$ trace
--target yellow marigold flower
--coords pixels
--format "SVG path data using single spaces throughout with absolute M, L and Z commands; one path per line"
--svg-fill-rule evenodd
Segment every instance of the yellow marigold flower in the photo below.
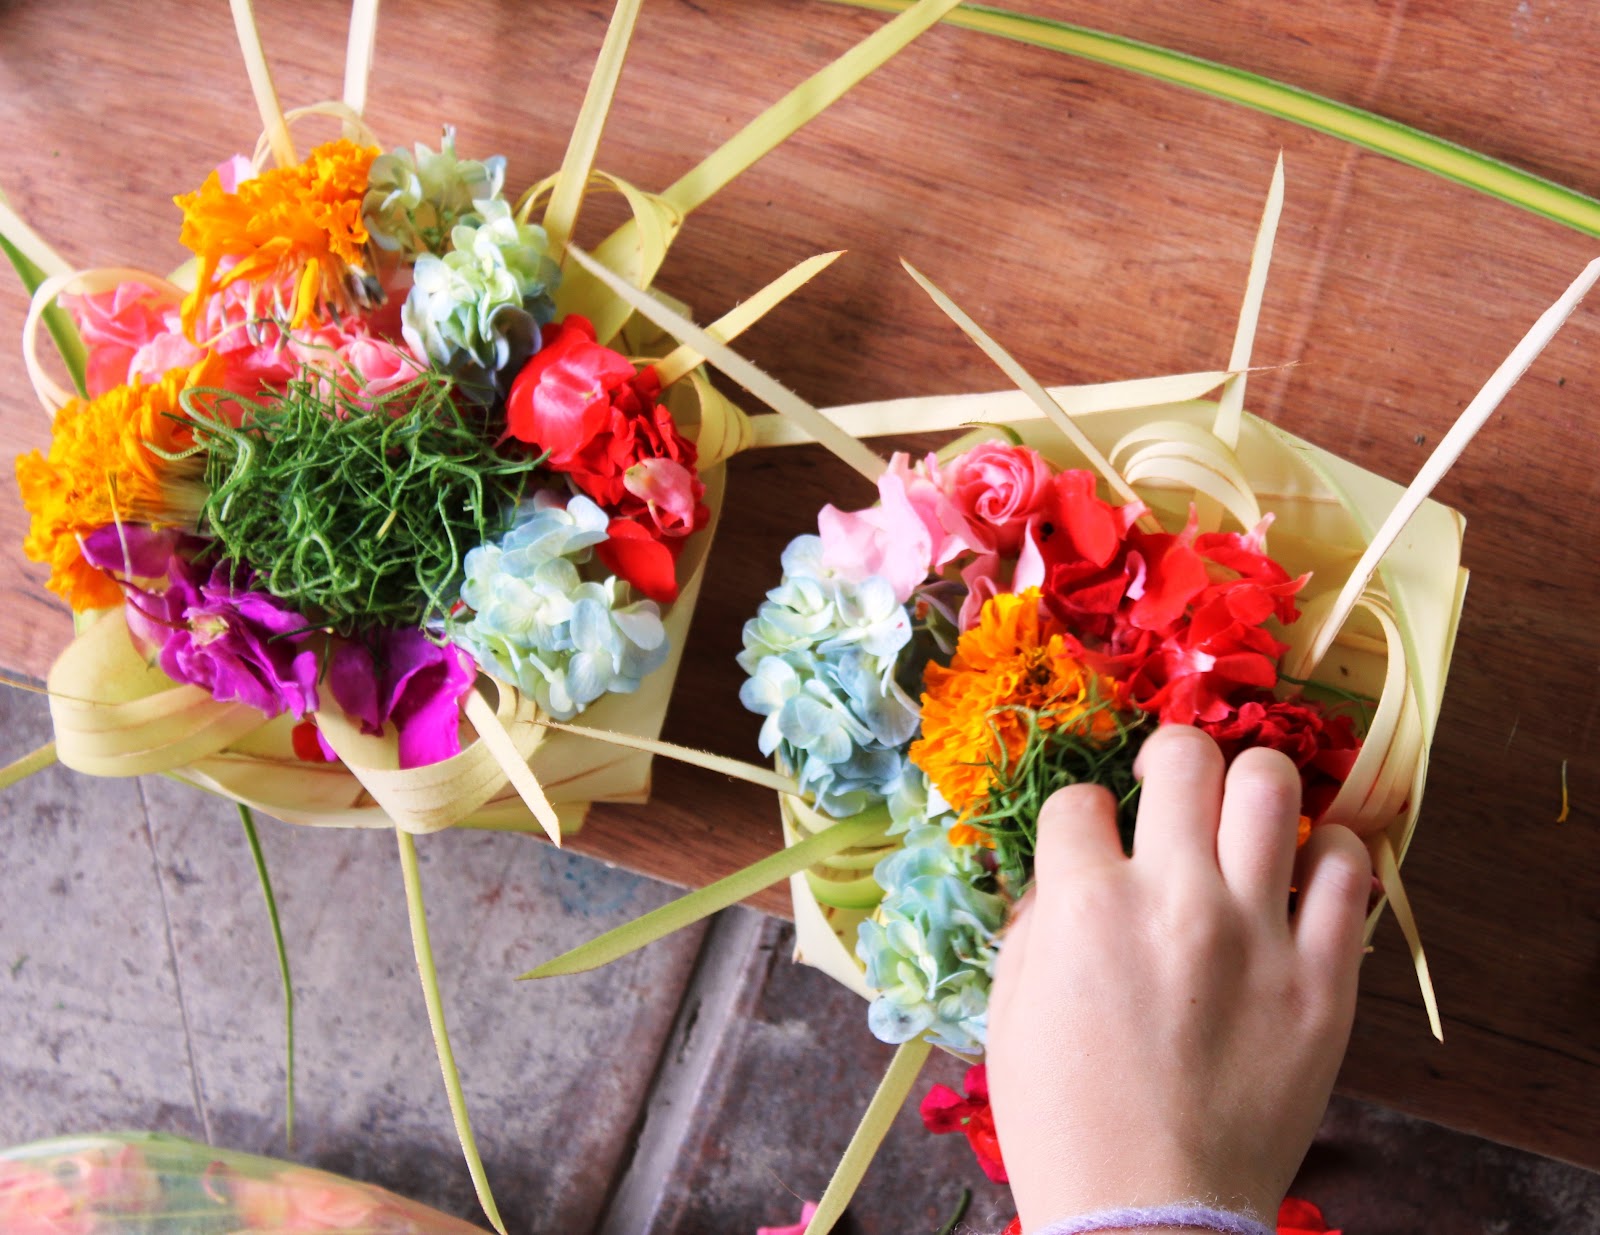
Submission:
M 27 558 L 51 565 L 48 587 L 78 610 L 111 606 L 122 601 L 121 588 L 82 557 L 81 538 L 117 521 L 164 526 L 192 522 L 205 496 L 200 478 L 204 465 L 200 459 L 168 460 L 154 452 L 179 453 L 193 445 L 193 429 L 183 416 L 178 396 L 189 386 L 213 384 L 221 365 L 211 353 L 191 370 L 172 369 L 154 384 L 136 380 L 91 400 L 72 399 L 56 414 L 48 458 L 35 451 L 16 460 L 17 481 L 32 524 L 23 547 Z
M 196 288 L 183 302 L 182 319 L 186 335 L 199 344 L 193 330 L 206 300 L 212 293 L 238 280 L 246 280 L 274 296 L 277 317 L 289 315 L 291 328 L 301 327 L 319 307 L 342 311 L 353 304 L 353 291 L 347 279 L 348 267 L 359 267 L 368 237 L 361 210 L 370 166 L 379 151 L 342 139 L 315 148 L 300 165 L 268 170 L 239 184 L 235 193 L 226 192 L 214 171 L 196 192 L 173 199 L 185 215 L 180 241 L 201 259 Z M 231 256 L 236 263 L 218 279 L 219 262 Z M 293 293 L 292 305 L 281 304 L 286 288 Z
M 1033 712 L 1041 729 L 1066 729 L 1095 741 L 1110 741 L 1118 732 L 1116 716 L 1105 704 L 1115 697 L 1115 682 L 1092 672 L 1070 654 L 1062 627 L 1042 612 L 1037 588 L 1022 593 L 996 595 L 984 605 L 976 625 L 961 635 L 949 667 L 930 662 L 925 671 L 920 738 L 910 747 L 910 759 L 928 775 L 948 803 L 964 817 L 986 805 L 996 766 L 1009 766 L 1024 753 L 1029 730 L 1028 718 L 1014 708 Z

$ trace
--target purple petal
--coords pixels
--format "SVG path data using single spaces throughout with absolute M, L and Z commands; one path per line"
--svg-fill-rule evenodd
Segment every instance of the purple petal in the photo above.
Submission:
M 182 534 L 176 529 L 154 530 L 145 525 L 131 524 L 110 524 L 97 529 L 81 541 L 82 556 L 90 565 L 123 577 L 158 578 L 166 574 L 169 562 L 176 552 Z
M 196 566 L 175 554 L 165 566 L 169 586 L 160 593 L 136 591 L 130 595 L 127 609 L 130 631 L 147 649 L 158 649 L 161 668 L 173 680 L 202 686 L 220 701 L 245 703 L 272 717 L 288 709 L 301 716 L 317 707 L 318 645 L 304 618 L 271 597 L 236 586 L 229 571 L 218 565 L 201 584 Z
M 380 708 L 376 667 L 366 646 L 354 643 L 344 643 L 339 645 L 330 658 L 328 669 L 328 686 L 336 702 L 349 715 L 360 721 L 363 732 L 374 735 L 381 733 L 384 718 Z
M 125 614 L 130 633 L 136 645 L 147 655 L 160 652 L 181 623 L 186 604 L 181 588 L 173 587 L 161 593 L 133 589 L 126 595 Z
M 476 669 L 471 659 L 452 645 L 439 646 L 415 629 L 394 632 L 387 641 L 388 662 L 385 673 L 389 718 L 395 723 L 398 733 L 400 767 L 411 768 L 435 763 L 459 753 L 460 700 L 476 681 Z

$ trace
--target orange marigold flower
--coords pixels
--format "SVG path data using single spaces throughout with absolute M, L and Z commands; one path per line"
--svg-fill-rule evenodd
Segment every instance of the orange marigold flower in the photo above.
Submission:
M 1069 652 L 1064 629 L 1041 608 L 1038 588 L 994 596 L 984 605 L 976 624 L 961 635 L 949 668 L 930 662 L 924 673 L 921 736 L 910 748 L 910 759 L 928 775 L 947 802 L 965 818 L 986 804 L 997 766 L 1009 766 L 1023 754 L 1029 733 L 1028 717 L 1019 708 L 1034 713 L 1041 729 L 1065 729 L 1096 741 L 1110 741 L 1119 731 L 1113 710 L 1103 705 L 1117 697 L 1114 680 L 1091 672 Z
M 198 344 L 194 329 L 205 300 L 217 290 L 242 279 L 273 295 L 278 318 L 287 314 L 294 329 L 304 325 L 320 306 L 340 311 L 351 307 L 354 293 L 346 277 L 350 266 L 359 267 L 368 237 L 361 208 L 370 165 L 379 150 L 342 139 L 315 148 L 300 165 L 268 170 L 239 184 L 235 193 L 224 191 L 218 172 L 213 172 L 196 192 L 173 199 L 185 215 L 180 241 L 201 259 L 196 288 L 183 302 L 182 321 L 186 335 Z M 227 257 L 236 261 L 218 278 L 219 265 Z M 291 306 L 281 304 L 286 290 L 294 295 Z
M 982 828 L 966 823 L 958 822 L 950 827 L 947 837 L 948 843 L 954 846 L 975 845 L 990 849 L 995 848 L 995 842 L 991 834 Z
M 191 370 L 173 369 L 153 384 L 137 379 L 91 400 L 72 399 L 56 414 L 48 458 L 35 451 L 16 460 L 17 481 L 32 523 L 23 547 L 27 558 L 51 565 L 48 587 L 69 602 L 76 611 L 119 604 L 123 593 L 113 580 L 84 560 L 80 540 L 99 528 L 121 521 L 159 526 L 192 522 L 205 496 L 200 477 L 205 464 L 198 459 L 170 461 L 155 452 L 180 453 L 193 445 L 193 429 L 183 416 L 178 396 L 189 386 L 214 384 L 221 364 L 210 354 Z

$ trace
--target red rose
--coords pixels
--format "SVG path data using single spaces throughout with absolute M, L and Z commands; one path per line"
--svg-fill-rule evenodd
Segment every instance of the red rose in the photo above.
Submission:
M 1262 620 L 1245 594 L 1224 592 L 1197 609 L 1191 618 L 1159 643 L 1152 654 L 1128 679 L 1133 699 L 1143 710 L 1158 712 L 1162 723 L 1191 724 L 1225 719 L 1233 710 L 1233 701 L 1243 693 L 1272 688 L 1277 682 L 1277 661 L 1286 647 L 1258 624 Z
M 1146 658 L 1126 661 L 1130 694 L 1143 710 L 1159 712 L 1162 723 L 1223 722 L 1239 699 L 1277 685 L 1277 662 L 1286 648 L 1262 625 L 1271 617 L 1287 624 L 1299 616 L 1293 599 L 1306 578 L 1293 579 L 1261 549 L 1268 521 L 1248 533 L 1196 534 L 1194 516 L 1181 535 L 1130 533 L 1130 558 L 1140 556 L 1143 573 L 1128 592 L 1138 598 L 1119 622 L 1157 635 L 1138 644 Z
M 1138 582 L 1130 594 L 1137 595 L 1127 614 L 1127 621 L 1136 628 L 1162 632 L 1182 620 L 1189 608 L 1211 583 L 1205 561 L 1194 545 L 1193 525 L 1180 534 L 1161 533 L 1149 534 L 1133 528 L 1129 537 L 1129 557 L 1139 560 Z
M 668 409 L 654 400 L 661 390 L 653 369 L 647 366 L 629 383 L 615 391 L 603 430 L 563 468 L 576 487 L 609 511 L 625 517 L 639 517 L 658 526 L 664 535 L 684 536 L 706 524 L 710 515 L 700 503 L 705 489 L 695 472 L 696 448 L 679 433 Z M 689 475 L 689 518 L 660 520 L 651 512 L 651 501 L 630 490 L 627 473 L 638 464 L 652 460 L 663 460 L 680 465 Z
M 1293 599 L 1309 576 L 1291 579 L 1281 565 L 1263 552 L 1264 537 L 1273 518 L 1269 515 L 1250 533 L 1208 533 L 1196 538 L 1196 549 L 1206 560 L 1235 572 L 1239 578 L 1216 586 L 1228 590 L 1248 591 L 1271 604 L 1271 611 L 1280 623 L 1289 624 L 1297 620 L 1299 613 Z

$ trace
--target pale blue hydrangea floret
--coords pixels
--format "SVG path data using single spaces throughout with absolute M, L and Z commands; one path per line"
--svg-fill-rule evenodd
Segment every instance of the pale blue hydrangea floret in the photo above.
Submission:
M 444 254 L 453 230 L 459 224 L 475 221 L 477 202 L 501 197 L 507 160 L 499 155 L 483 160 L 459 160 L 454 149 L 454 129 L 446 125 L 437 154 L 419 142 L 414 152 L 399 148 L 375 158 L 369 170 L 368 188 L 363 200 L 363 219 L 376 246 L 412 259 L 423 253 Z
M 518 222 L 503 199 L 478 199 L 471 221 L 457 224 L 450 233 L 451 250 L 440 257 L 426 252 L 417 258 L 413 271 L 413 284 L 401 314 L 404 337 L 414 352 L 461 375 L 467 388 L 477 393 L 489 391 L 497 374 L 504 385 L 539 346 L 539 327 L 553 319 L 553 292 L 560 280 L 560 270 L 548 254 L 548 240 L 542 228 Z
M 594 546 L 605 540 L 608 516 L 588 498 L 574 495 L 564 508 L 547 493 L 521 507 L 512 528 L 498 542 L 476 547 L 465 556 L 461 601 L 474 611 L 470 619 L 451 623 L 449 636 L 491 674 L 518 686 L 555 720 L 569 720 L 606 693 L 629 693 L 665 661 L 669 650 L 658 606 L 652 600 L 634 600 L 627 584 L 613 575 L 597 582 L 579 570 L 592 559 Z
M 942 819 L 912 827 L 902 847 L 876 865 L 875 877 L 886 893 L 876 913 L 859 927 L 856 953 L 866 966 L 866 981 L 877 993 L 868 1011 L 869 1028 L 882 1041 L 899 1044 L 924 1033 L 933 1044 L 973 1055 L 984 1050 L 989 995 L 998 949 L 997 934 L 1004 920 L 1006 904 L 1002 896 L 982 891 L 977 885 L 989 876 L 974 846 L 954 846 L 947 838 L 955 817 L 947 814 Z
M 886 798 L 892 822 L 887 831 L 889 835 L 903 835 L 911 828 L 950 813 L 951 808 L 922 770 L 908 760 L 906 773 L 891 789 Z
M 854 814 L 889 799 L 912 770 L 904 749 L 917 730 L 919 707 L 896 680 L 913 636 L 911 617 L 886 581 L 874 576 L 860 582 L 843 581 L 822 565 L 820 538 L 802 535 L 790 543 L 783 556 L 784 577 L 744 629 L 739 663 L 749 676 L 739 695 L 745 707 L 766 717 L 758 740 L 763 754 L 777 754 L 822 811 L 838 818 Z

